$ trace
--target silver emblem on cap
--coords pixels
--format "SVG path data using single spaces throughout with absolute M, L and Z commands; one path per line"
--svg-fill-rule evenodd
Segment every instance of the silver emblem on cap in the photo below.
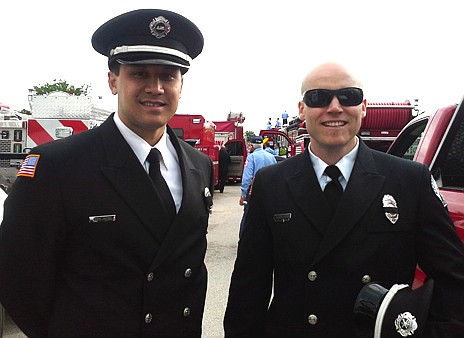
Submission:
M 167 36 L 171 30 L 171 27 L 169 22 L 166 18 L 162 16 L 157 16 L 159 17 L 154 18 L 149 25 L 150 31 L 152 35 L 159 39 L 163 38 Z
M 388 220 L 393 224 L 394 224 L 398 221 L 399 217 L 399 215 L 396 201 L 393 197 L 393 196 L 387 194 L 382 198 L 383 207 L 385 210 L 385 215 Z
M 403 337 L 405 337 L 413 335 L 418 326 L 415 316 L 414 316 L 409 312 L 405 312 L 400 314 L 399 314 L 397 318 L 395 320 L 395 327 L 397 332 Z

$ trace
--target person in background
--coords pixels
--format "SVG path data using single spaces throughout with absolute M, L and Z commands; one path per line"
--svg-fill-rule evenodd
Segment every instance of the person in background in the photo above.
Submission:
M 204 261 L 207 243 L 206 235 L 214 185 L 214 170 L 210 158 L 176 137 L 168 123 L 176 112 L 182 92 L 183 80 L 192 60 L 202 52 L 204 39 L 198 27 L 188 19 L 174 12 L 158 9 L 141 9 L 122 14 L 101 25 L 92 36 L 92 45 L 96 51 L 108 58 L 108 83 L 112 94 L 117 95 L 118 109 L 97 128 L 34 148 L 24 162 L 5 204 L 4 216 L 0 231 L 0 300 L 13 320 L 28 337 L 109 337 L 201 337 L 207 282 L 207 273 Z
M 283 114 L 282 112 L 282 122 L 284 126 L 288 125 L 288 114 L 285 110 Z
M 271 154 L 275 154 L 274 153 L 273 145 L 266 139 L 264 139 L 263 142 L 263 149 L 267 152 Z
M 253 152 L 254 148 L 252 143 L 251 142 L 247 142 L 246 147 L 247 153 L 249 154 Z
M 266 130 L 271 130 L 272 128 L 272 122 L 271 118 L 269 118 L 266 125 Z
M 282 124 L 280 120 L 278 119 L 280 118 L 276 118 L 275 128 L 281 128 Z
M 221 194 L 222 193 L 224 192 L 224 188 L 227 181 L 228 172 L 229 166 L 231 162 L 231 158 L 225 146 L 223 145 L 222 145 L 219 152 L 219 167 L 218 188 Z
M 266 166 L 274 164 L 277 162 L 274 156 L 263 149 L 263 138 L 260 136 L 253 136 L 250 141 L 252 147 L 251 151 L 247 157 L 244 167 L 241 184 L 241 195 L 239 201 L 239 205 L 244 206 L 244 212 L 240 224 L 239 236 L 243 232 L 244 222 L 245 217 L 248 209 L 248 201 L 251 195 L 252 185 L 253 180 L 257 172 L 262 168 Z
M 276 143 L 274 144 L 273 155 L 275 155 L 279 156 L 280 154 L 280 147 L 278 143 Z
M 225 337 L 356 337 L 354 318 L 354 304 L 361 289 L 372 281 L 389 290 L 394 285 L 412 285 L 417 264 L 434 284 L 427 322 L 418 324 L 426 338 L 464 337 L 464 249 L 448 212 L 446 205 L 428 168 L 421 164 L 370 149 L 356 135 L 366 114 L 366 103 L 361 82 L 345 67 L 332 61 L 317 66 L 304 77 L 301 89 L 302 99 L 298 104 L 300 120 L 305 120 L 311 139 L 305 152 L 281 162 L 277 165 L 263 168 L 256 174 L 232 275 L 224 323 Z M 396 314 L 399 325 L 398 331 L 412 336 L 417 322 L 409 316 L 408 323 Z

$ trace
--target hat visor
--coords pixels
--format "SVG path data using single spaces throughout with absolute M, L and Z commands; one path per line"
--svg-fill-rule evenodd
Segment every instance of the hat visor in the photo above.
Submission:
M 163 54 L 149 53 L 141 53 L 143 54 L 135 53 L 129 53 L 126 55 L 117 55 L 120 57 L 109 59 L 109 64 L 116 62 L 120 64 L 135 65 L 157 65 L 177 67 L 181 69 L 182 75 L 190 68 L 190 64 L 188 62 L 177 57 Z

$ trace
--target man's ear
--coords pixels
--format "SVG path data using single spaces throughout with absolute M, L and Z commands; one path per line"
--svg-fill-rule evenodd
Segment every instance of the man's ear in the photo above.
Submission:
M 179 99 L 181 99 L 182 90 L 183 86 L 183 81 L 184 79 L 182 75 L 181 82 L 181 87 L 179 93 Z
M 299 101 L 298 103 L 299 117 L 299 118 L 301 121 L 305 121 L 305 117 L 304 110 L 305 105 L 303 101 Z
M 117 77 L 113 72 L 109 71 L 108 74 L 108 84 L 111 91 L 113 95 L 119 94 L 118 93 L 117 88 L 116 82 L 117 84 Z
M 362 117 L 363 119 L 366 115 L 367 111 L 367 100 L 365 99 L 363 99 L 362 106 Z

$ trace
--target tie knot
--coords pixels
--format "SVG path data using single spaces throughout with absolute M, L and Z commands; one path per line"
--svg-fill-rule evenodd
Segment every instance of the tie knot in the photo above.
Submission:
M 340 170 L 339 169 L 336 165 L 330 165 L 326 167 L 325 172 L 332 180 L 337 181 L 338 181 L 338 179 L 341 174 Z
M 147 157 L 147 161 L 151 164 L 159 164 L 162 157 L 160 152 L 158 149 L 154 148 L 152 148 L 149 153 Z

